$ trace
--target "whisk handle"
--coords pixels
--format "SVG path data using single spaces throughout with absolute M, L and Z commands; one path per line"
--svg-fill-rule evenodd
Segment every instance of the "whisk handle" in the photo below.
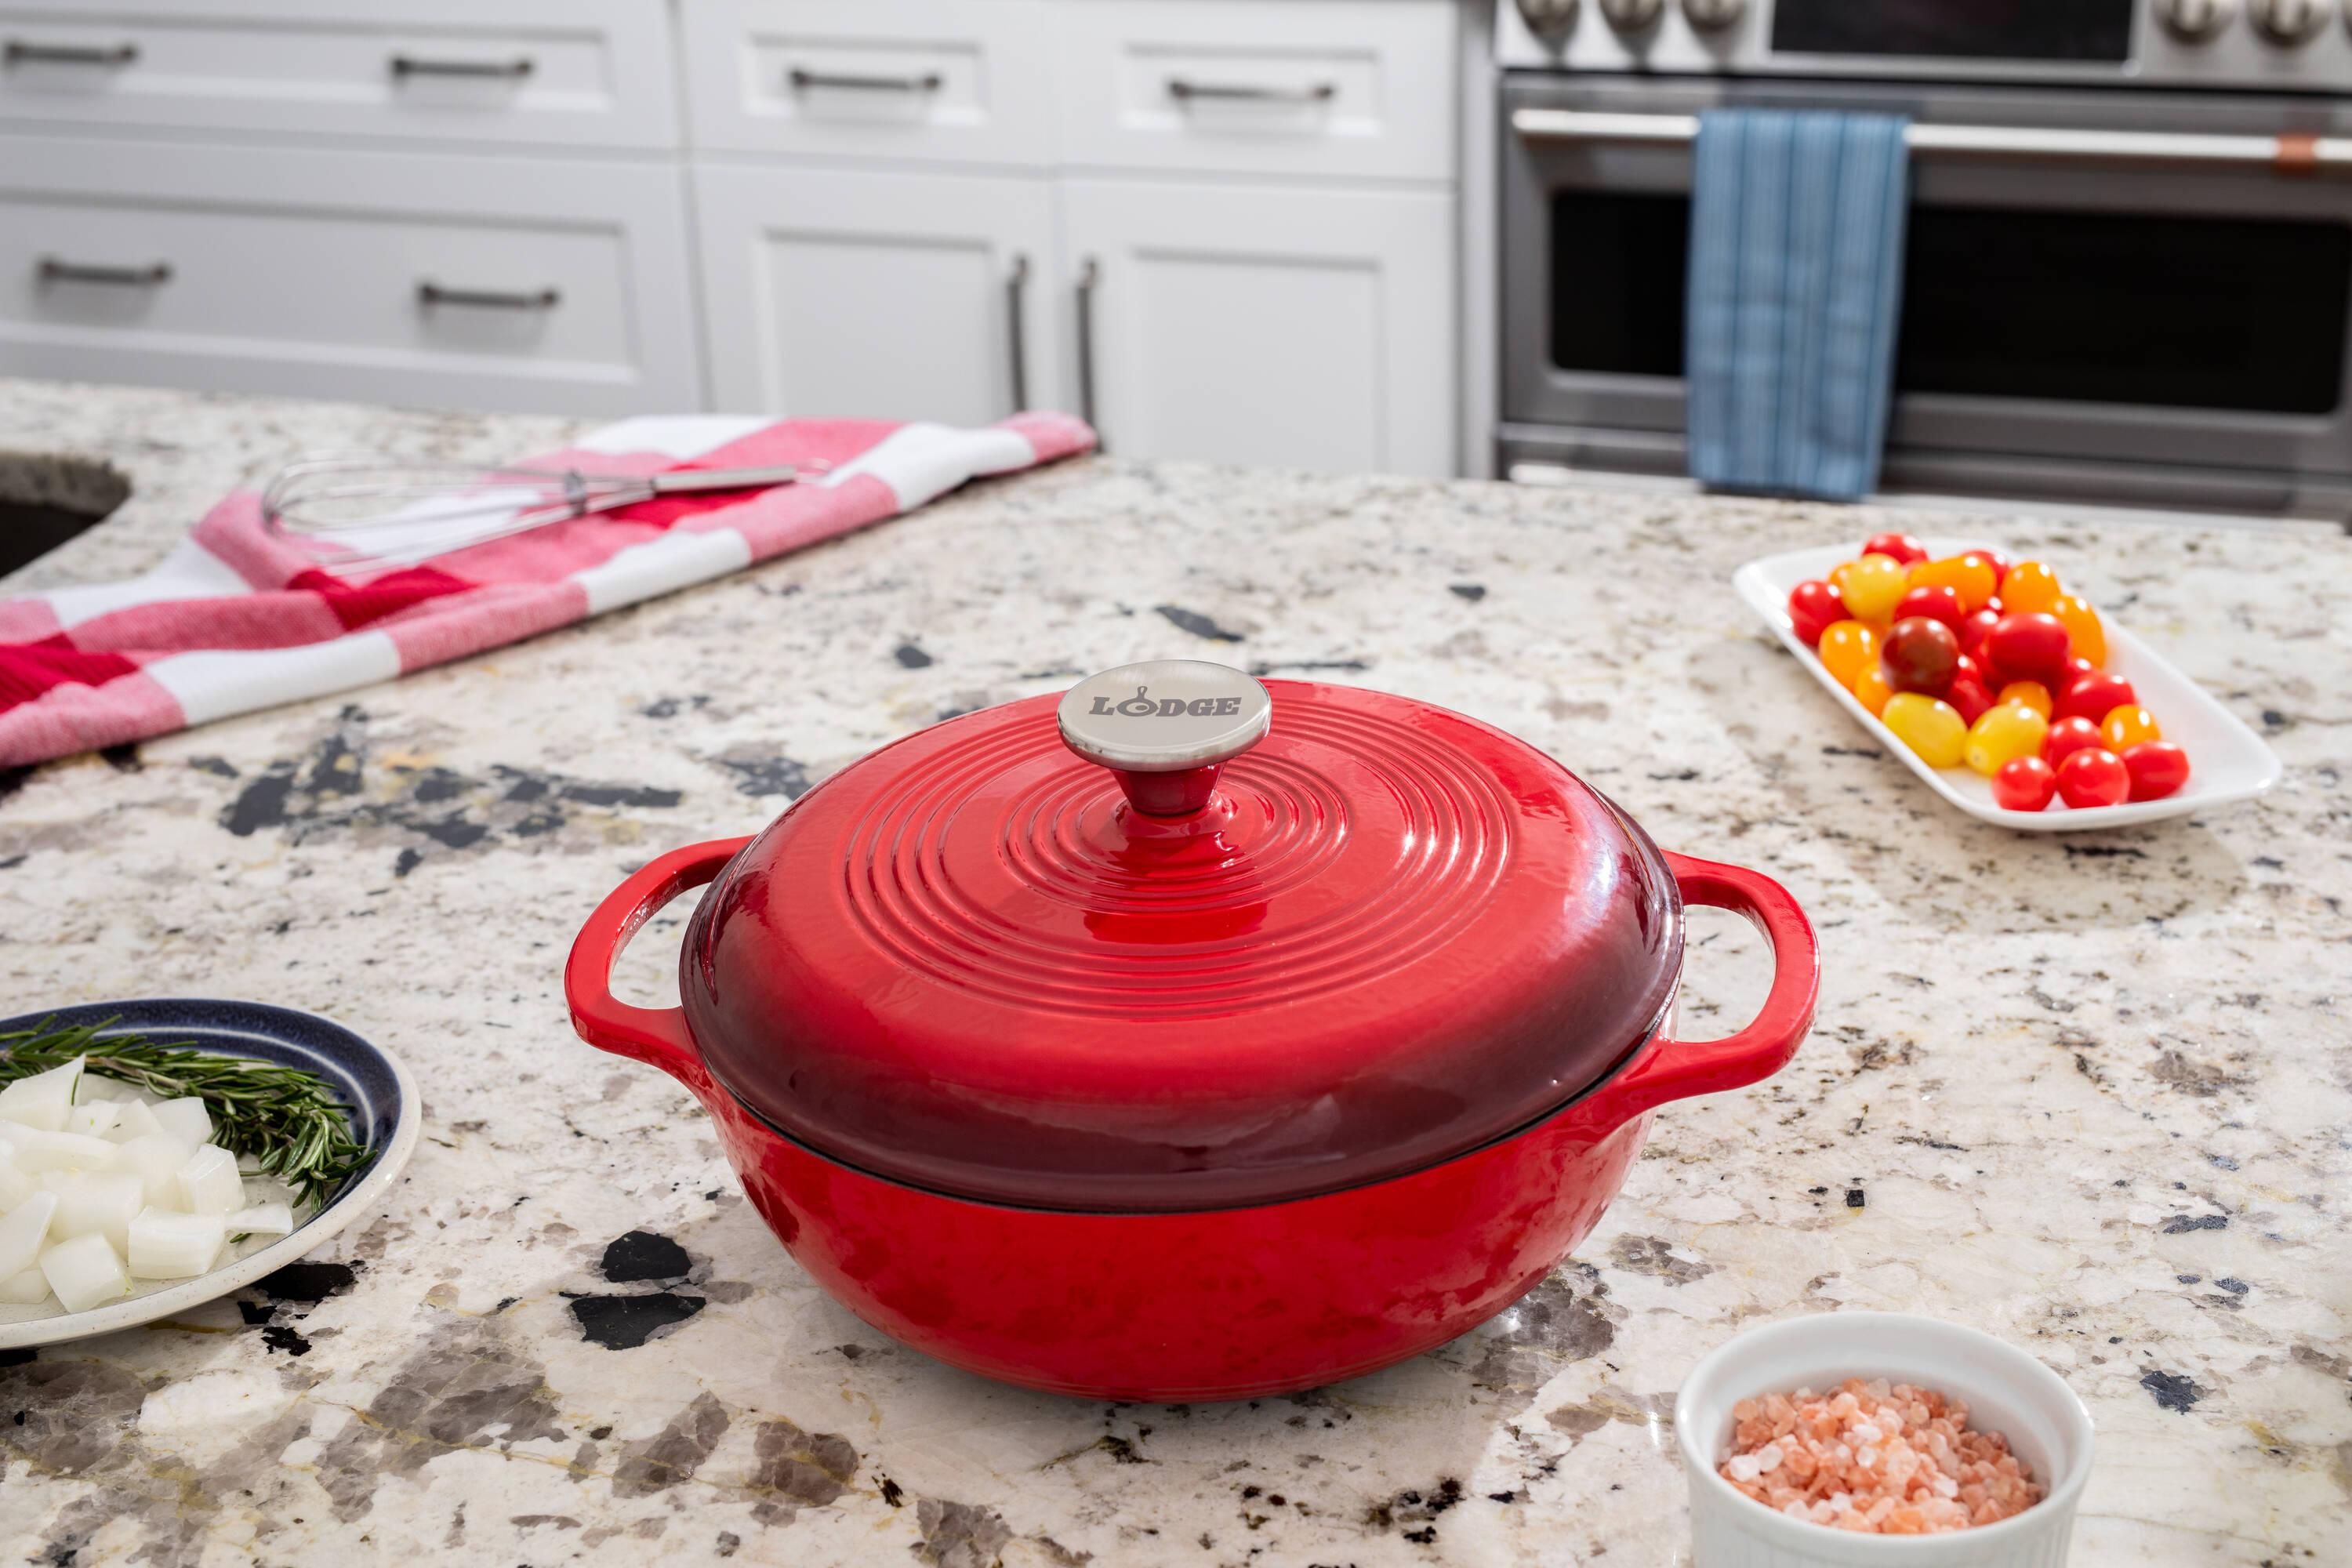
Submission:
M 809 471 L 804 466 L 787 465 L 765 468 L 703 470 L 677 470 L 650 476 L 647 481 L 656 495 L 746 489 L 760 489 L 793 483 L 805 477 Z

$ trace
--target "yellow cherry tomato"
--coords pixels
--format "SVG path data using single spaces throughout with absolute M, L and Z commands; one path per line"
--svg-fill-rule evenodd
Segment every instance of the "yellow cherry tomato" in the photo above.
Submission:
M 1919 563 L 1909 569 L 1908 586 L 1949 586 L 1959 598 L 1963 614 L 1972 614 L 1984 607 L 1995 595 L 2000 579 L 1991 563 L 1979 553 L 1972 552 L 1961 555 Z
M 1874 664 L 1864 668 L 1854 680 L 1852 690 L 1858 701 L 1874 716 L 1881 716 L 1894 691 L 1885 679 L 1881 667 Z
M 1836 621 L 1823 630 L 1817 650 L 1823 665 L 1843 686 L 1852 689 L 1857 678 L 1864 670 L 1877 668 L 1879 658 L 1879 637 L 1874 629 L 1856 619 Z
M 1963 758 L 1970 769 L 1988 777 L 1996 773 L 2004 763 L 2018 757 L 2038 754 L 2048 733 L 2048 721 L 2040 713 L 2017 702 L 2001 702 L 1984 711 L 1969 730 Z
M 1956 709 L 1945 701 L 1917 692 L 1895 692 L 1887 699 L 1879 717 L 1900 740 L 1930 765 L 1942 769 L 1960 763 L 1969 734 L 1969 727 Z
M 2001 582 L 2000 593 L 2005 613 L 2053 612 L 2063 593 L 2057 575 L 2050 566 L 2038 561 L 2029 560 L 2018 563 Z
M 1842 600 L 1853 617 L 1875 625 L 1889 621 L 1908 584 L 1906 568 L 1890 556 L 1868 553 L 1856 562 L 1839 588 Z
M 2000 689 L 1996 700 L 1998 704 L 2019 703 L 2033 710 L 2046 721 L 2053 715 L 2053 700 L 2047 687 L 2041 682 L 2032 680 L 2009 682 Z
M 2152 713 L 2143 705 L 2120 705 L 2109 710 L 2099 724 L 2102 741 L 2106 749 L 2119 755 L 2127 748 L 2144 742 L 2162 739 L 2160 728 Z
M 2058 618 L 2069 633 L 2071 655 L 2087 659 L 2094 668 L 2104 668 L 2108 653 L 2103 625 L 2096 611 L 2078 595 L 2061 595 L 2050 612 Z

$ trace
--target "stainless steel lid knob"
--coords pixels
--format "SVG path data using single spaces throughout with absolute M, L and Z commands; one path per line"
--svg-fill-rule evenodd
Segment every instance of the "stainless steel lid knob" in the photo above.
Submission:
M 2171 36 L 2182 41 L 2195 43 L 2209 40 L 2228 26 L 2237 12 L 2237 0 L 2155 0 L 2154 8 L 2158 20 Z
M 1271 699 L 1264 685 L 1242 671 L 1204 660 L 1159 660 L 1124 666 L 1092 676 L 1066 693 L 1055 711 L 1061 737 L 1074 753 L 1113 771 L 1133 808 L 1154 816 L 1186 816 L 1207 805 L 1222 766 L 1262 740 L 1271 725 Z

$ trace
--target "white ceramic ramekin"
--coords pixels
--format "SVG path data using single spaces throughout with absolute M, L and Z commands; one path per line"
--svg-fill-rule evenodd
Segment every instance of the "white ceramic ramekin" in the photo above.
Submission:
M 2066 1561 L 2077 1504 L 2091 1467 L 2094 1430 L 2088 1412 L 2063 1380 L 2026 1352 L 1972 1329 L 1907 1314 L 1840 1311 L 1780 1322 L 1739 1334 L 1703 1360 L 1684 1382 L 1675 1411 L 1677 1442 L 1690 1485 L 1695 1568 L 2057 1568 Z M 1902 1537 L 1857 1534 L 1789 1518 L 1738 1492 L 1717 1472 L 1730 1441 L 1733 1406 L 1742 1399 L 1808 1386 L 1822 1390 L 1855 1376 L 1911 1383 L 1966 1402 L 1972 1427 L 2000 1432 L 2047 1493 L 2034 1507 L 1998 1523 L 1937 1535 Z

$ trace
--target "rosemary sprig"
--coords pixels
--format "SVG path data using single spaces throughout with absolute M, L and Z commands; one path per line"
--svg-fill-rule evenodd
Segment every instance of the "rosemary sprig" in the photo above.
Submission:
M 217 1055 L 188 1043 L 157 1045 L 136 1034 L 97 1037 L 114 1022 L 52 1029 L 53 1017 L 37 1028 L 0 1035 L 0 1083 L 46 1071 L 86 1055 L 86 1070 L 130 1083 L 163 1098 L 199 1097 L 213 1120 L 215 1142 L 234 1153 L 253 1155 L 262 1172 L 287 1181 L 305 1205 L 323 1204 L 371 1155 L 351 1131 L 348 1107 L 335 1099 L 327 1082 L 310 1071 L 257 1059 Z

